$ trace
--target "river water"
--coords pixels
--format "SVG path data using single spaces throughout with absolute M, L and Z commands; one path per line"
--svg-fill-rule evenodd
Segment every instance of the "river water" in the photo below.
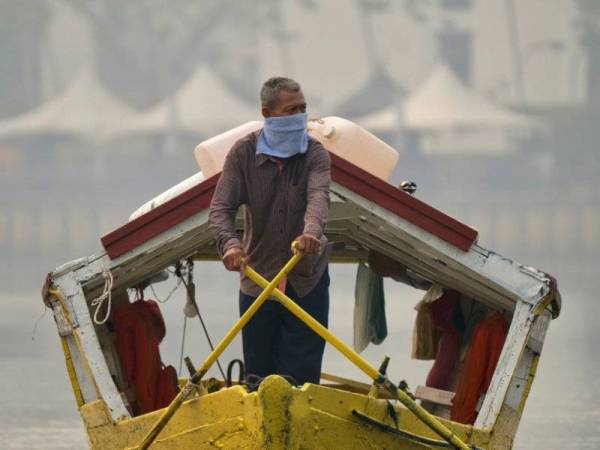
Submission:
M 5 449 L 72 449 L 87 448 L 85 434 L 81 424 L 65 370 L 62 354 L 51 314 L 47 313 L 40 321 L 33 341 L 32 332 L 35 321 L 42 315 L 43 309 L 38 293 L 32 289 L 17 294 L 0 293 L 0 403 L 0 448 Z M 600 312 L 600 306 L 590 294 L 578 289 L 563 290 L 564 314 L 551 324 L 536 378 L 515 443 L 514 449 L 600 449 L 600 365 L 596 343 L 600 341 L 600 330 L 594 324 Z M 376 366 L 386 354 L 393 358 L 388 371 L 393 380 L 406 379 L 411 387 L 422 384 L 431 363 L 409 360 L 410 339 L 414 317 L 413 307 L 423 293 L 386 280 L 386 306 L 389 334 L 383 345 L 367 347 L 363 355 Z M 233 322 L 237 314 L 236 295 L 237 281 L 234 274 L 225 273 L 216 263 L 197 266 L 198 301 L 213 339 L 217 340 Z M 332 268 L 330 328 L 347 342 L 352 343 L 353 281 L 355 269 L 347 265 Z M 176 291 L 172 298 L 161 307 L 166 318 L 168 333 L 161 347 L 164 362 L 178 366 L 181 342 L 183 291 Z M 323 370 L 367 382 L 363 375 L 333 349 L 327 348 Z M 185 352 L 196 364 L 210 351 L 196 323 L 188 322 Z M 236 340 L 221 360 L 226 361 L 241 355 L 240 341 Z M 162 298 L 174 284 L 169 280 L 156 288 Z M 212 281 L 209 286 L 203 287 L 201 278 Z

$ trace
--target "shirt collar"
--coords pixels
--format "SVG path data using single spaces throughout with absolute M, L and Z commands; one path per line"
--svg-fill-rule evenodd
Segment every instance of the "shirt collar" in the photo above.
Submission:
M 255 152 L 255 167 L 258 167 L 270 160 L 272 160 L 272 158 L 267 155 L 263 153 L 256 154 Z M 312 139 L 309 135 L 309 147 Z
M 269 161 L 269 157 L 265 154 L 261 153 L 259 154 L 255 154 L 255 165 L 256 167 L 260 166 L 266 162 Z

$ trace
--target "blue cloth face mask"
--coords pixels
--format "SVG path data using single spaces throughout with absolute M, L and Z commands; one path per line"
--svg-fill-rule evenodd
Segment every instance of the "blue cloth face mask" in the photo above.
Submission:
M 257 145 L 257 154 L 261 153 L 280 158 L 288 158 L 299 153 L 306 153 L 308 146 L 307 119 L 307 113 L 298 113 L 292 115 L 272 117 L 265 118 L 264 125 L 259 137 Z

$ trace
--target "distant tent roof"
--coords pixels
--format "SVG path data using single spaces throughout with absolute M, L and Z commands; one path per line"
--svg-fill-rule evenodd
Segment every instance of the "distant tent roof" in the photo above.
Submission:
M 375 69 L 366 83 L 353 94 L 334 109 L 337 115 L 344 117 L 353 118 L 364 116 L 380 110 L 392 104 L 396 103 L 406 95 L 406 90 L 389 76 L 385 70 L 381 69 Z
M 436 68 L 428 79 L 406 100 L 404 107 L 404 118 L 407 127 L 417 129 L 429 129 L 459 127 L 474 128 L 532 128 L 540 125 L 537 121 L 523 115 L 498 106 L 464 86 L 455 74 L 446 65 L 441 65 Z
M 116 98 L 104 88 L 98 79 L 93 69 L 87 67 L 78 74 L 73 82 L 60 94 L 28 113 L 0 122 L 0 137 L 29 136 L 39 134 L 56 134 L 75 135 L 91 140 L 103 139 L 110 136 L 113 130 L 132 117 L 134 113 L 130 107 Z
M 372 132 L 398 132 L 402 124 L 401 115 L 398 105 L 393 105 L 393 104 L 364 116 L 355 118 L 354 121 L 364 128 Z
M 202 66 L 198 68 L 181 88 L 175 93 L 173 97 L 165 100 L 146 112 L 140 114 L 120 128 L 119 134 L 152 133 L 159 133 L 169 129 L 172 124 L 175 128 L 196 134 L 210 134 L 258 118 L 260 114 L 259 108 L 251 108 L 231 93 L 221 80 L 206 67 Z

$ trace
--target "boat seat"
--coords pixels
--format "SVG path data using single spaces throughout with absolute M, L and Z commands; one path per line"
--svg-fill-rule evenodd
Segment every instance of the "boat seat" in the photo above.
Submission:
M 414 394 L 417 399 L 421 400 L 421 406 L 434 415 L 441 418 L 450 419 L 451 413 L 452 399 L 456 396 L 454 392 L 418 385 Z
M 418 385 L 414 394 L 416 398 L 422 401 L 422 406 L 431 413 L 439 417 L 450 418 L 450 411 L 452 404 L 452 400 L 455 396 L 455 392 Z M 474 410 L 479 411 L 481 408 L 485 395 L 481 395 Z
M 455 394 L 454 392 L 419 385 L 416 389 L 415 394 L 414 394 L 416 398 L 421 400 L 445 406 L 450 406 L 453 404 L 451 402 Z

